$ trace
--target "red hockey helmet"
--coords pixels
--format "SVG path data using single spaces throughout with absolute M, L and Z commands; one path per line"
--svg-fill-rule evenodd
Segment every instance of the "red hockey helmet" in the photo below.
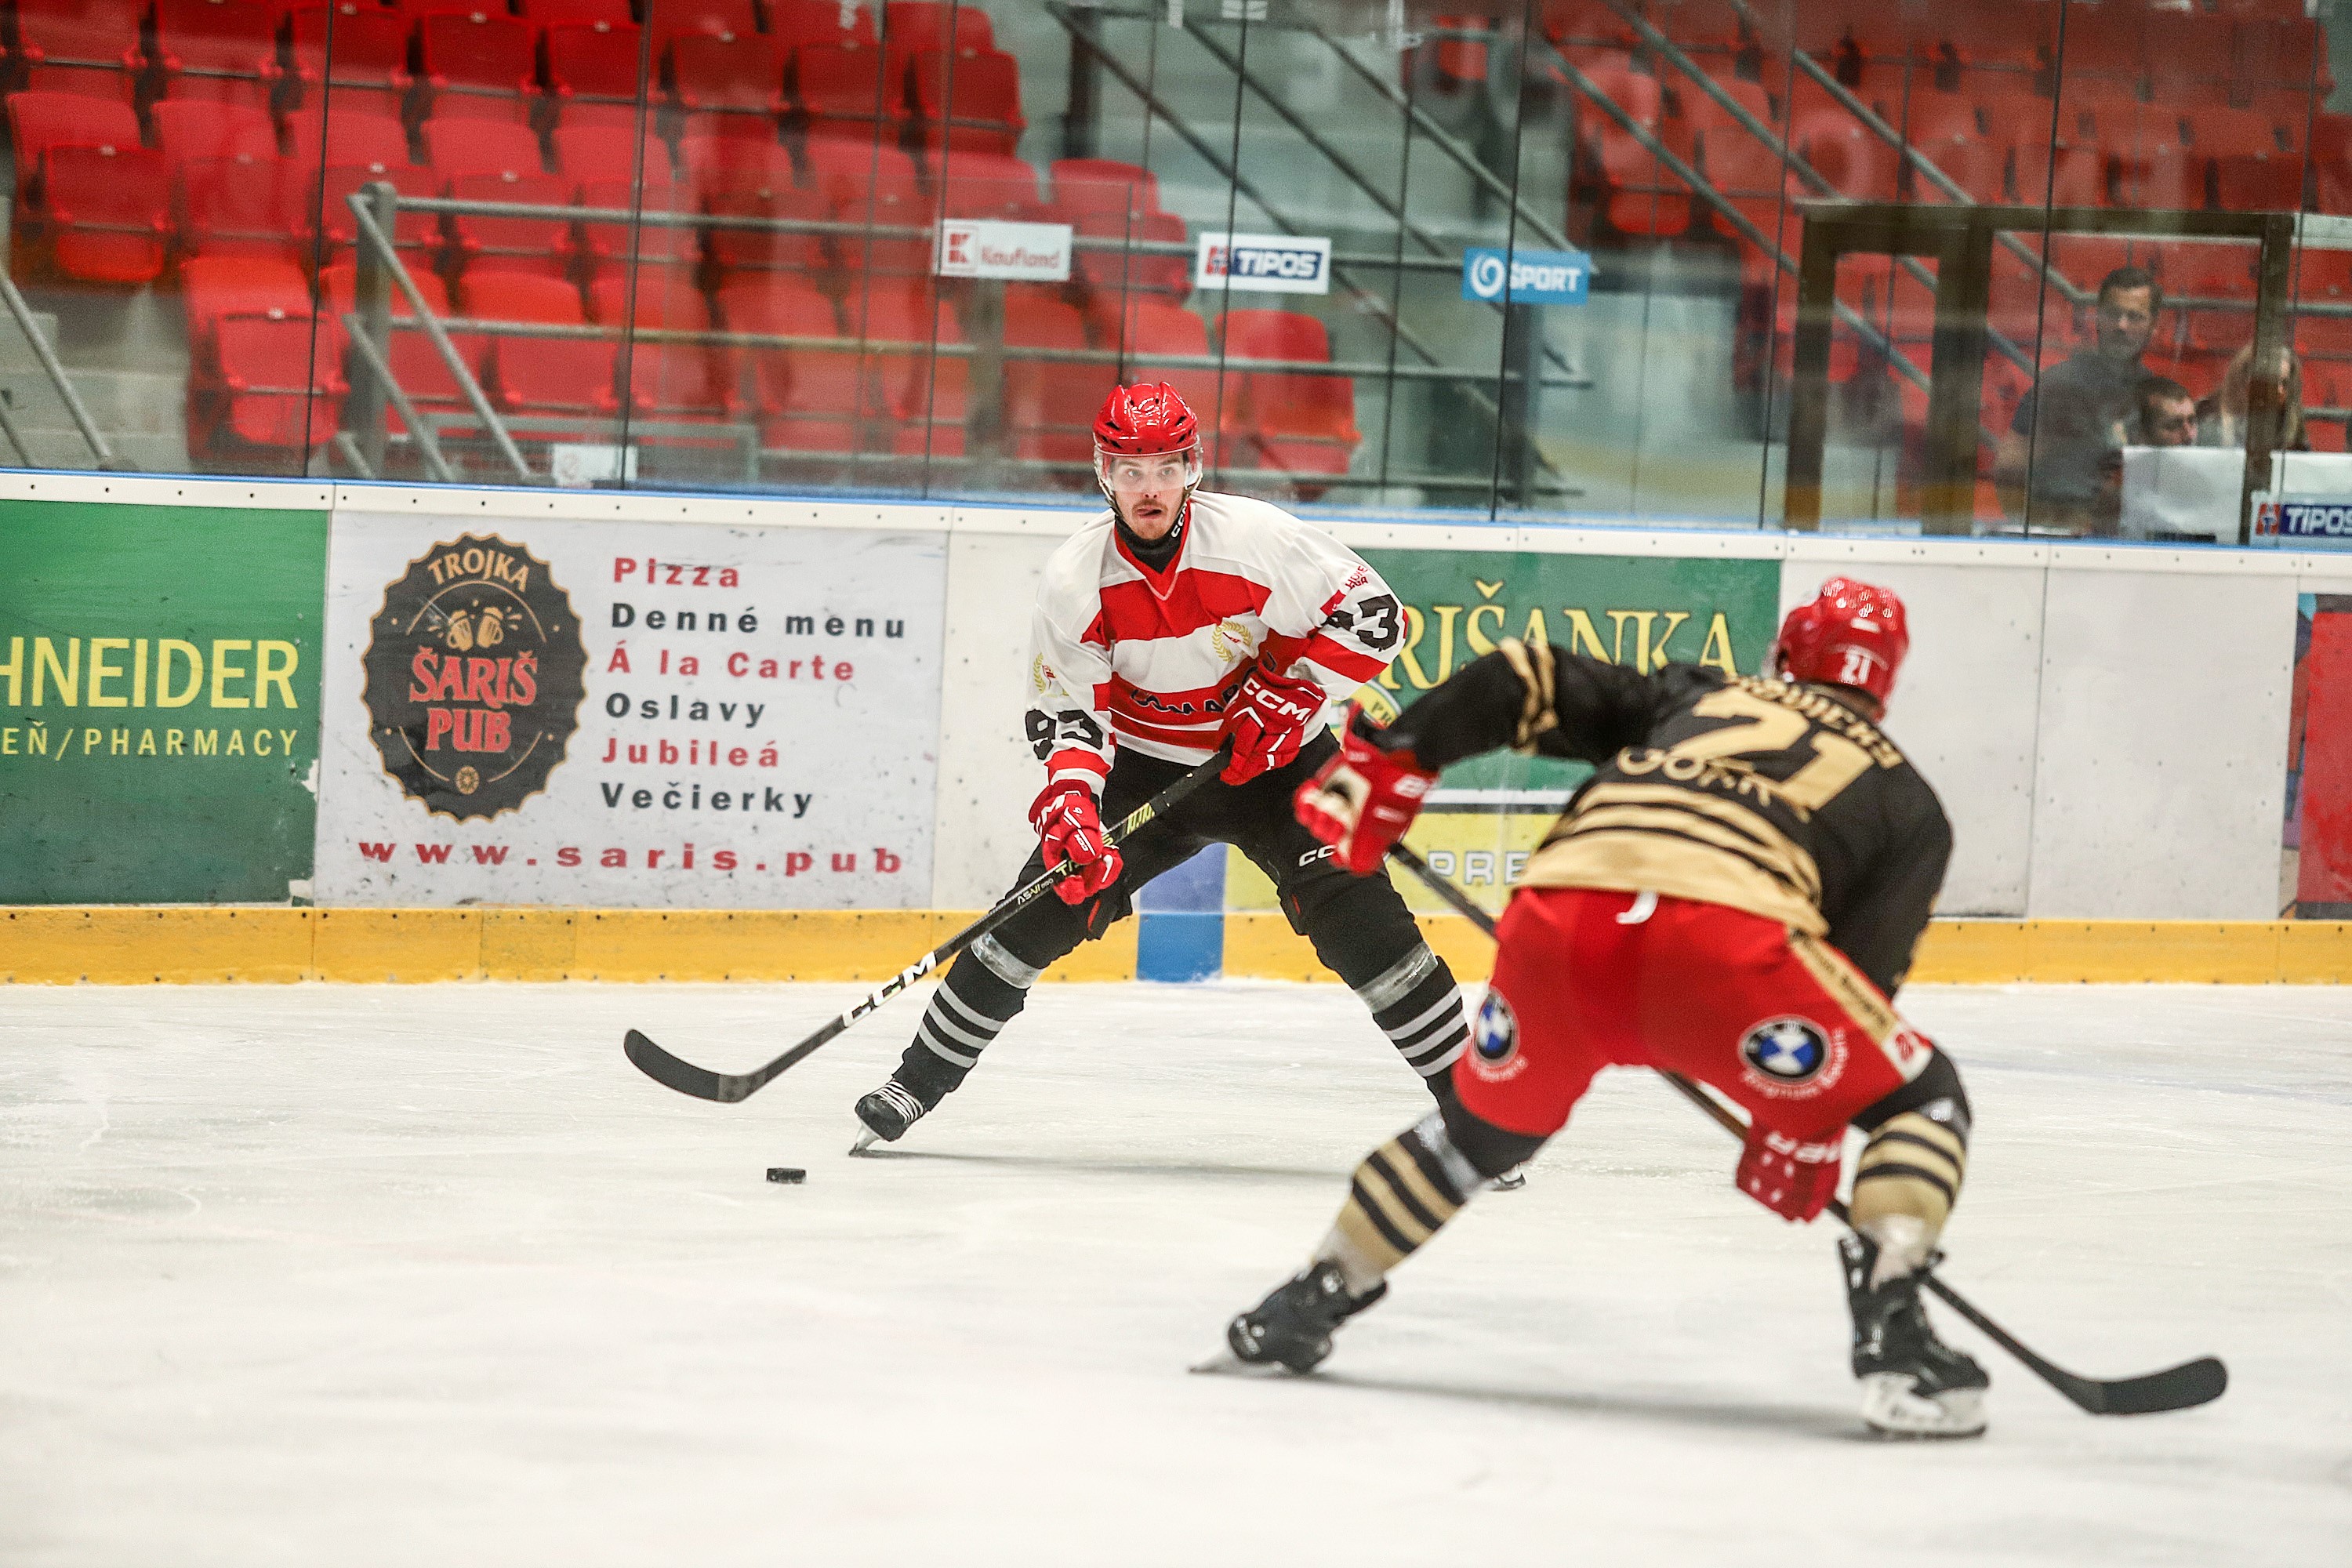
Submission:
M 1175 387 L 1160 383 L 1115 387 L 1107 398 L 1093 426 L 1097 451 L 1107 456 L 1147 456 L 1176 453 L 1192 449 L 1198 446 L 1198 422 Z
M 1835 576 L 1824 583 L 1813 599 L 1792 609 L 1784 620 L 1769 657 L 1769 668 L 1794 679 L 1834 684 L 1861 689 L 1884 704 L 1891 691 L 1908 647 L 1906 614 L 1901 599 L 1889 589 Z

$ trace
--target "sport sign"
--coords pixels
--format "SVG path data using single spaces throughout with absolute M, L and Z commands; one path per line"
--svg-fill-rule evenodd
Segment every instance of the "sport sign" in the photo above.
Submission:
M 1465 250 L 1461 295 L 1465 300 L 1530 305 L 1583 304 L 1586 300 L 1591 271 L 1591 257 L 1580 251 L 1531 251 L 1477 247 Z
M 1331 240 L 1327 237 L 1242 234 L 1203 234 L 1197 239 L 1195 289 L 1326 295 L 1329 289 Z

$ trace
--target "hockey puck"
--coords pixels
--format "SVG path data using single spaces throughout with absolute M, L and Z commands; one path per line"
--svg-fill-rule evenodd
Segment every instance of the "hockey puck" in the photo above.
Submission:
M 766 1173 L 766 1179 L 772 1183 L 792 1184 L 804 1183 L 806 1174 L 805 1169 L 793 1167 L 769 1167 Z

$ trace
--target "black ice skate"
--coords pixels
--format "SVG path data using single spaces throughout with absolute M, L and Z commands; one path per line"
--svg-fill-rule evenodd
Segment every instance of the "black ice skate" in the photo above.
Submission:
M 858 1100 L 854 1110 L 863 1127 L 851 1152 L 859 1154 L 877 1142 L 897 1142 L 920 1118 L 936 1106 L 940 1095 L 928 1101 L 894 1074 L 887 1083 Z
M 1838 1242 L 1854 1326 L 1852 1367 L 1863 1388 L 1862 1413 L 1867 1426 L 1883 1436 L 1907 1437 L 1964 1437 L 1982 1435 L 1987 1424 L 1982 1404 L 1990 1377 L 1971 1357 L 1943 1343 L 1935 1333 L 1920 1298 L 1920 1276 L 1916 1272 L 1891 1279 L 1873 1287 L 1869 1282 L 1881 1249 L 1869 1239 L 1851 1233 Z
M 1373 1304 L 1387 1292 L 1385 1280 L 1361 1297 L 1349 1297 L 1342 1270 L 1334 1262 L 1317 1263 L 1267 1296 L 1255 1309 L 1236 1317 L 1229 1325 L 1226 1339 L 1234 1357 L 1249 1364 L 1277 1363 L 1297 1373 L 1308 1373 L 1331 1352 L 1333 1332 L 1343 1321 Z

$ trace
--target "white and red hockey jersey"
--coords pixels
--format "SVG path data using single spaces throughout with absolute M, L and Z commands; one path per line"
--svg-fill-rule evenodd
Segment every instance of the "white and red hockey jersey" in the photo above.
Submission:
M 1206 759 L 1218 744 L 1227 699 L 1263 656 L 1283 672 L 1312 679 L 1334 698 L 1344 698 L 1385 670 L 1404 630 L 1404 611 L 1379 574 L 1338 541 L 1273 505 L 1236 496 L 1195 492 L 1179 552 L 1164 572 L 1153 572 L 1129 553 L 1107 509 L 1048 558 L 1034 621 L 1028 736 L 1052 783 L 1076 776 L 1098 788 L 1118 746 L 1190 765 Z

